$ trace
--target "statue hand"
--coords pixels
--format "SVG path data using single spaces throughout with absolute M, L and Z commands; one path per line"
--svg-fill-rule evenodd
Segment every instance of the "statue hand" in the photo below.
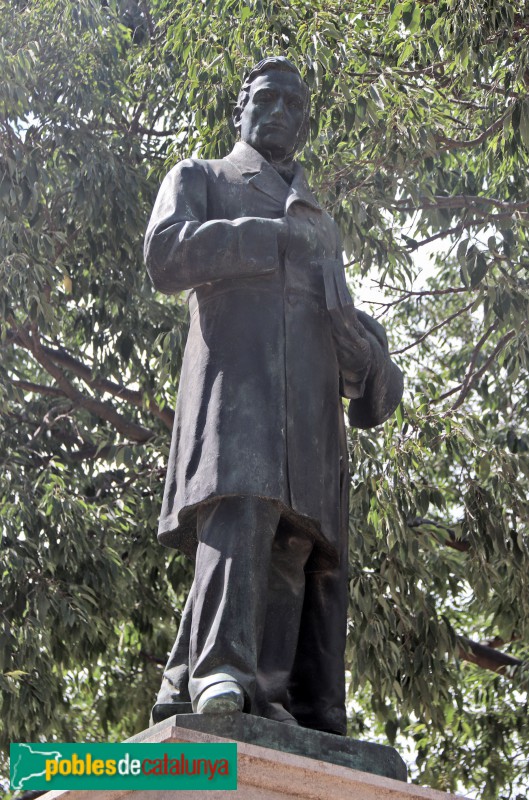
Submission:
M 356 310 L 352 304 L 343 307 L 334 309 L 329 311 L 332 322 L 333 337 L 336 343 L 339 360 L 345 362 L 342 366 L 347 365 L 348 370 L 361 371 L 368 369 L 372 356 L 372 348 L 364 328 L 358 318 Z

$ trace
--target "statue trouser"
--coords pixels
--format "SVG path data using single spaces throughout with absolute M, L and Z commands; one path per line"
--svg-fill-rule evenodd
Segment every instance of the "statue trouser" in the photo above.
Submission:
M 246 711 L 275 720 L 345 734 L 346 720 L 345 711 L 344 662 L 347 600 L 344 558 L 340 567 L 325 571 L 311 571 L 313 540 L 283 523 L 278 505 L 258 498 L 229 497 L 203 506 L 198 510 L 197 527 L 198 544 L 195 577 L 183 614 L 177 639 L 170 655 L 153 715 L 153 721 L 196 706 L 202 692 L 216 683 L 235 680 L 244 691 Z

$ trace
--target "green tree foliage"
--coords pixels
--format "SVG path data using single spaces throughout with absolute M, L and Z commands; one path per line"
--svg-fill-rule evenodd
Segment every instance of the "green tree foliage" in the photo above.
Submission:
M 161 177 L 173 163 L 188 155 L 221 156 L 230 150 L 235 136 L 229 121 L 242 75 L 266 53 L 283 53 L 297 63 L 313 91 L 311 138 L 302 156 L 320 198 L 340 225 L 356 296 L 375 281 L 385 297 L 376 306 L 407 379 L 405 398 L 395 417 L 375 432 L 351 431 L 351 605 L 348 659 L 351 673 L 351 734 L 395 741 L 416 755 L 415 779 L 441 789 L 461 788 L 485 799 L 523 797 L 528 755 L 529 553 L 528 307 L 529 303 L 529 13 L 523 0 L 408 0 L 397 2 L 294 0 L 287 4 L 257 0 L 5 0 L 0 3 L 0 335 L 1 460 L 0 665 L 2 740 L 125 738 L 145 726 L 190 576 L 190 567 L 179 553 L 163 552 L 154 540 L 187 318 L 184 299 L 155 294 L 145 276 L 141 253 L 143 233 Z M 416 283 L 417 257 L 434 242 L 437 249 L 423 283 Z

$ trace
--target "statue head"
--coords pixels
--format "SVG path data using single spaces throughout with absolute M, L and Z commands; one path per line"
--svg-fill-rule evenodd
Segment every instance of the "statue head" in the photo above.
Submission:
M 242 139 L 256 149 L 269 161 L 278 162 L 290 161 L 307 139 L 309 127 L 310 91 L 295 65 L 283 56 L 265 58 L 252 69 L 242 85 L 233 115 L 234 124 Z

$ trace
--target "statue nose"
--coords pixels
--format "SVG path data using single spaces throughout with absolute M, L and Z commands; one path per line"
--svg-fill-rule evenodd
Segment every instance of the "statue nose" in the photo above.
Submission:
M 285 109 L 284 104 L 282 99 L 278 99 L 274 105 L 273 110 L 272 108 L 271 115 L 274 117 L 282 117 L 284 114 Z

